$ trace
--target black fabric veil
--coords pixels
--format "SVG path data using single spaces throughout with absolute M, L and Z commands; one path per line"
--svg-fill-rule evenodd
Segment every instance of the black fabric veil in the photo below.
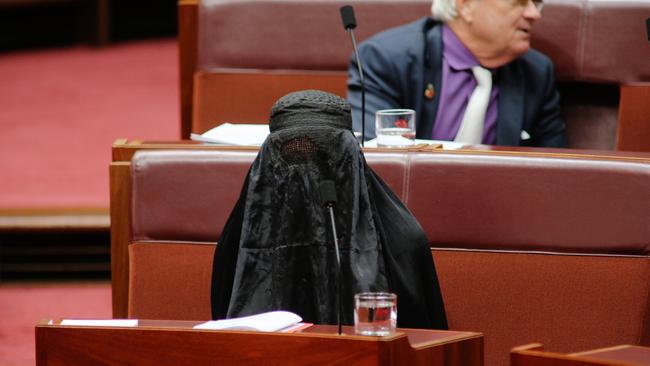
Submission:
M 336 261 L 327 213 L 319 194 L 319 185 L 324 180 L 334 180 L 338 199 L 335 209 L 337 232 L 341 254 L 343 323 L 353 323 L 353 297 L 355 293 L 370 291 L 396 292 L 398 300 L 398 327 L 447 329 L 447 324 L 442 299 L 427 239 L 417 221 L 397 197 L 367 165 L 358 142 L 353 134 L 349 103 L 340 97 L 320 91 L 308 90 L 289 94 L 278 100 L 272 109 L 269 125 L 271 132 L 262 146 L 247 175 L 240 197 L 225 226 L 214 256 L 212 282 L 212 314 L 215 319 L 243 316 L 273 310 L 288 310 L 299 314 L 305 321 L 317 324 L 336 324 Z

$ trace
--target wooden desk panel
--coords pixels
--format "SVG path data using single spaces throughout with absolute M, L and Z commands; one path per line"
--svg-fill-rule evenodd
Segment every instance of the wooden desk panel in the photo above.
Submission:
M 619 121 L 617 133 L 617 150 L 638 151 L 650 152 L 650 83 L 635 83 L 621 86 L 621 90 L 619 114 Z
M 483 338 L 481 333 L 400 329 L 396 334 L 385 337 L 362 337 L 353 335 L 351 327 L 344 327 L 344 335 L 337 335 L 335 326 L 313 326 L 299 333 L 275 333 L 197 330 L 190 328 L 199 322 L 175 321 L 150 321 L 142 320 L 137 328 L 63 326 L 42 322 L 36 326 L 36 365 L 89 365 L 93 364 L 114 365 L 134 364 L 141 365 L 307 365 L 432 365 L 456 365 L 483 366 Z
M 511 352 L 511 366 L 650 366 L 650 347 L 627 345 L 622 345 L 568 354 L 564 354 L 545 351 L 543 345 L 539 343 L 533 343 L 513 348 Z
M 646 366 L 650 366 L 650 347 L 637 346 L 631 345 L 622 345 L 577 353 L 569 354 L 570 357 L 578 357 L 598 360 L 620 362 L 624 364 Z

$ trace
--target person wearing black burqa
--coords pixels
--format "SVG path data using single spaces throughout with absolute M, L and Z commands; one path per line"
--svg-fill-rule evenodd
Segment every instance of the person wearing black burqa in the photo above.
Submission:
M 337 324 L 336 290 L 336 258 L 326 209 L 319 194 L 319 184 L 324 180 L 334 181 L 338 199 L 335 209 L 337 232 L 341 254 L 342 324 L 353 324 L 353 295 L 362 292 L 392 292 L 397 294 L 398 327 L 447 329 L 445 310 L 427 238 L 417 220 L 383 181 L 368 166 L 353 131 L 349 104 L 339 96 L 314 90 L 291 93 L 279 99 L 272 108 L 269 124 L 270 131 L 249 171 L 239 198 L 224 228 L 215 253 L 212 278 L 212 315 L 214 319 L 231 318 L 275 310 L 285 310 L 297 313 L 307 322 L 318 324 Z

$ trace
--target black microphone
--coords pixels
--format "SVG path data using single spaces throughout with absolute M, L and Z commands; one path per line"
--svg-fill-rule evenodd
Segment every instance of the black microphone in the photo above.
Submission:
M 326 206 L 335 205 L 337 201 L 337 196 L 334 181 L 330 180 L 325 180 L 320 183 L 320 189 L 321 199 L 322 203 Z
M 336 279 L 337 285 L 337 295 L 336 299 L 338 334 L 342 334 L 342 326 L 341 315 L 342 311 L 341 294 L 341 267 L 340 254 L 334 214 L 333 208 L 337 201 L 336 191 L 334 181 L 330 180 L 325 180 L 320 183 L 319 188 L 322 202 L 325 207 L 328 208 L 330 219 L 337 264 Z
M 344 27 L 347 30 L 356 28 L 356 21 L 353 7 L 349 5 L 347 5 L 340 8 L 341 15 Z
M 340 8 L 340 12 L 344 28 L 350 35 L 354 53 L 357 63 L 361 86 L 362 112 L 361 118 L 362 126 L 362 131 L 361 146 L 364 147 L 365 135 L 365 84 L 362 63 L 358 51 L 353 29 L 356 28 L 356 21 L 353 7 L 349 5 L 346 5 Z

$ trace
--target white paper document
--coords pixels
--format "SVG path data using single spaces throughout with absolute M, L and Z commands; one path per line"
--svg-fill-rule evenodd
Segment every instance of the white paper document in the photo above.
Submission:
M 211 321 L 194 326 L 194 329 L 229 330 L 245 330 L 269 332 L 280 331 L 286 328 L 292 328 L 303 320 L 301 317 L 294 313 L 286 311 L 274 311 L 270 312 L 244 317 Z
M 238 124 L 224 123 L 201 134 L 191 134 L 191 140 L 219 144 L 241 146 L 261 146 L 269 133 L 269 128 L 268 124 Z
M 86 326 L 109 327 L 134 327 L 138 326 L 138 319 L 104 319 L 100 320 L 96 319 L 65 319 L 61 321 L 60 325 L 75 326 Z

